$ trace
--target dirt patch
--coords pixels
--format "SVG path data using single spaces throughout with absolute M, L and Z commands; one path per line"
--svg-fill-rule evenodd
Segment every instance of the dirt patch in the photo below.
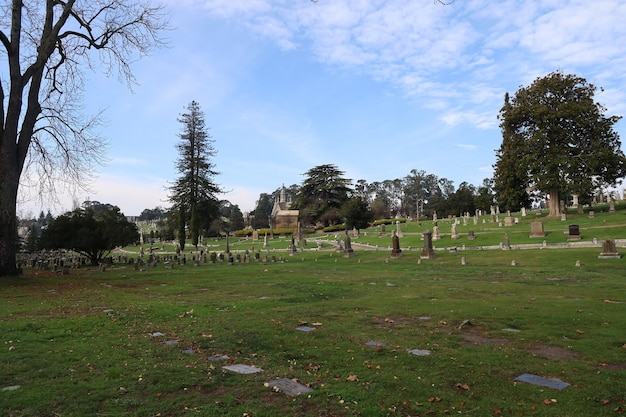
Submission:
M 545 359 L 552 360 L 568 361 L 577 359 L 581 356 L 578 353 L 570 349 L 565 348 L 557 346 L 541 344 L 538 344 L 531 347 L 528 351 L 532 354 L 540 357 Z
M 600 367 L 604 369 L 615 370 L 626 370 L 626 363 L 608 363 L 606 364 L 601 364 Z
M 580 355 L 578 352 L 558 346 L 537 343 L 530 346 L 526 349 L 532 355 L 549 360 L 569 361 L 579 359 Z M 486 337 L 480 327 L 476 326 L 472 326 L 463 329 L 459 336 L 463 338 L 466 345 L 480 345 L 503 346 L 513 342 L 513 339 Z
M 501 338 L 490 338 L 483 336 L 478 333 L 474 332 L 467 333 L 463 333 L 459 335 L 465 340 L 467 345 L 481 345 L 502 346 L 507 344 L 511 341 L 509 339 Z

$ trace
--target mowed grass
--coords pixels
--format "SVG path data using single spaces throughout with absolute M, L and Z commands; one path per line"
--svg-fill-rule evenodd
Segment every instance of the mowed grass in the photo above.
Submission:
M 583 415 L 614 415 L 623 413 L 625 355 L 623 260 L 597 260 L 598 249 L 438 252 L 437 259 L 418 263 L 418 251 L 406 251 L 404 258 L 389 260 L 387 250 L 363 252 L 347 260 L 332 252 L 307 253 L 288 258 L 286 263 L 184 266 L 169 270 L 161 266 L 140 271 L 119 265 L 104 273 L 86 269 L 64 276 L 29 270 L 24 277 L 0 282 L 3 298 L 0 325 L 3 336 L 0 411 L 3 415 L 268 415 L 444 415 L 448 414 Z M 453 240 L 446 236 L 449 220 L 439 221 L 444 238 L 434 243 L 439 247 L 495 245 L 507 232 L 512 244 L 537 242 L 528 238 L 529 222 L 538 218 L 532 214 L 510 229 L 491 223 L 460 225 L 461 239 Z M 624 210 L 589 219 L 587 215 L 568 215 L 568 222 L 543 218 L 547 243 L 563 243 L 568 223 L 580 224 L 584 240 L 613 238 L 623 236 Z M 312 394 L 292 399 L 263 386 L 264 382 L 281 377 L 293 378 L 315 389 Z M 514 381 L 523 372 L 559 378 L 573 385 L 561 392 Z M 432 227 L 432 222 L 404 224 L 402 246 L 420 247 L 419 232 Z M 247 377 L 222 370 L 221 365 L 235 363 L 259 366 L 264 372 Z M 391 242 L 372 228 L 353 241 L 386 246 Z M 286 249 L 289 238 L 272 240 L 271 249 Z M 231 249 L 249 248 L 250 241 L 232 239 Z M 407 353 L 414 348 L 430 350 L 431 356 L 419 357 Z M 306 324 L 317 328 L 311 333 L 297 332 L 296 327 Z M 210 362 L 210 355 L 229 355 L 224 363 Z M 467 230 L 475 230 L 477 240 L 465 242 Z M 210 250 L 220 250 L 225 241 L 212 241 Z M 365 345 L 372 340 L 385 345 L 377 348 Z M 461 256 L 470 264 L 461 267 Z
M 405 251 L 402 258 L 389 260 L 389 250 L 359 251 L 350 259 L 333 252 L 306 252 L 275 263 L 181 265 L 168 270 L 161 265 L 136 272 L 131 266 L 117 265 L 104 272 L 90 269 L 72 270 L 69 276 L 28 270 L 23 277 L 0 279 L 0 416 L 417 416 L 440 415 L 607 416 L 623 415 L 626 386 L 626 289 L 623 259 L 598 259 L 599 248 L 588 249 L 437 252 L 436 259 L 419 261 L 419 251 Z M 286 377 L 311 387 L 315 391 L 293 398 L 265 386 L 266 381 Z M 515 381 L 523 373 L 557 378 L 571 385 L 562 391 Z M 264 369 L 259 374 L 243 375 L 221 369 L 226 364 L 246 364 Z M 412 349 L 429 350 L 429 357 L 409 354 Z M 228 359 L 217 363 L 208 359 L 214 355 L 227 355 Z M 303 324 L 316 329 L 308 334 L 295 329 Z M 377 347 L 366 346 L 371 341 L 385 344 Z

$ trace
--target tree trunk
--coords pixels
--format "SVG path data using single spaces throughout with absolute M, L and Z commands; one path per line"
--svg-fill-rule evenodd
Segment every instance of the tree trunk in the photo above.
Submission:
M 0 169 L 0 277 L 4 276 L 15 275 L 19 273 L 16 263 L 16 252 L 17 222 L 16 215 L 17 181 L 10 172 L 11 168 L 6 166 Z M 0 158 L 0 165 L 8 158 Z
M 560 213 L 559 190 L 560 189 L 554 188 L 550 190 L 550 208 L 549 217 L 560 217 L 561 213 Z

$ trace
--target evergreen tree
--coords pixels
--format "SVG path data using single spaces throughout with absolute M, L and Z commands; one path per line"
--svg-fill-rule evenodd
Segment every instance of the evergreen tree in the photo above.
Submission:
M 188 231 L 192 244 L 197 247 L 199 236 L 200 226 L 202 222 L 210 223 L 209 219 L 200 219 L 200 210 L 202 205 L 208 202 L 217 202 L 216 194 L 221 193 L 221 188 L 212 180 L 218 174 L 211 159 L 217 153 L 213 146 L 213 141 L 205 126 L 204 114 L 197 102 L 192 101 L 178 120 L 183 125 L 182 132 L 178 135 L 180 140 L 176 147 L 179 153 L 179 157 L 176 163 L 176 167 L 180 176 L 170 188 L 170 200 L 173 205 L 172 209 L 177 212 L 179 224 L 179 241 L 182 249 L 184 249 L 185 241 L 185 231 Z
M 138 232 L 135 224 L 129 222 L 117 206 L 96 213 L 92 208 L 78 209 L 57 217 L 43 232 L 40 242 L 41 247 L 47 249 L 64 249 L 73 250 L 89 258 L 92 265 L 96 265 L 116 247 L 136 242 L 138 238 Z
M 351 192 L 351 180 L 342 177 L 345 173 L 332 164 L 327 164 L 314 167 L 305 173 L 307 177 L 300 188 L 296 197 L 293 208 L 298 209 L 313 221 L 319 221 L 327 212 L 330 214 L 340 209 L 348 199 Z

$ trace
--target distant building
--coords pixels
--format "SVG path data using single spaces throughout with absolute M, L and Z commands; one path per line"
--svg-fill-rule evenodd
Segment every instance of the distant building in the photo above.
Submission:
M 283 184 L 283 186 L 280 193 L 279 200 L 275 202 L 270 217 L 273 229 L 297 229 L 298 225 L 299 210 L 291 210 L 292 201 L 287 201 L 286 194 L 286 190 Z

